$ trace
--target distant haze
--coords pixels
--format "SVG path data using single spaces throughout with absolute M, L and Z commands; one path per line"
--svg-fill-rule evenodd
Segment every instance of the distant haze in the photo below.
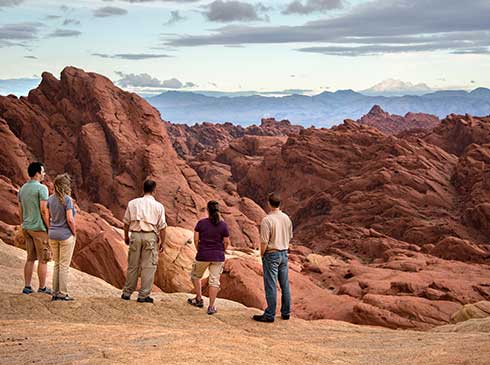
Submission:
M 419 96 L 386 97 L 382 96 L 370 96 L 349 90 L 322 93 L 314 96 L 294 95 L 282 97 L 249 96 L 227 97 L 212 97 L 195 93 L 172 91 L 146 99 L 160 111 L 163 119 L 173 122 L 192 124 L 198 122 L 230 122 L 246 125 L 256 124 L 262 117 L 273 117 L 277 119 L 288 119 L 294 124 L 306 126 L 329 127 L 339 123 L 346 119 L 357 119 L 368 112 L 374 104 L 380 105 L 387 113 L 403 115 L 409 112 L 418 112 L 432 114 L 442 118 L 452 113 L 482 116 L 490 115 L 490 89 L 479 88 L 469 92 L 463 90 L 439 91 Z

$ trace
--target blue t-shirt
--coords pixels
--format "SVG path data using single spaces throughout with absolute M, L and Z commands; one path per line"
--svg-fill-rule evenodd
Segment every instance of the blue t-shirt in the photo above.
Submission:
M 50 239 L 55 240 L 65 240 L 69 238 L 73 234 L 71 230 L 68 225 L 66 217 L 66 211 L 71 209 L 74 217 L 76 213 L 71 197 L 65 195 L 64 200 L 64 204 L 60 202 L 57 196 L 51 195 L 48 200 L 48 207 L 50 215 L 50 226 L 48 234 Z
M 194 230 L 199 233 L 199 240 L 198 251 L 196 257 L 196 261 L 215 262 L 222 262 L 225 260 L 224 245 L 224 238 L 229 236 L 228 228 L 225 222 L 221 220 L 217 225 L 214 225 L 209 218 L 199 220 Z

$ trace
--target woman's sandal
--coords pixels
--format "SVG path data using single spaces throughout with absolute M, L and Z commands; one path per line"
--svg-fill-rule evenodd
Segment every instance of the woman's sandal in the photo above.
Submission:
M 190 304 L 197 307 L 202 308 L 204 306 L 203 299 L 198 300 L 197 298 L 188 298 L 187 301 Z

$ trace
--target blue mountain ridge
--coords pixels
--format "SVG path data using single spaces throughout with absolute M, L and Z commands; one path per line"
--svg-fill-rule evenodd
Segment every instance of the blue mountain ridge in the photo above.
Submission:
M 277 119 L 288 119 L 291 123 L 305 126 L 328 127 L 340 123 L 345 119 L 357 119 L 369 112 L 373 105 L 380 105 L 383 110 L 392 114 L 404 115 L 409 112 L 416 112 L 433 114 L 442 119 L 451 113 L 481 116 L 490 115 L 490 89 L 480 87 L 470 92 L 462 90 L 452 90 L 438 91 L 418 96 L 411 95 L 401 96 L 369 96 L 350 90 L 339 90 L 335 92 L 326 91 L 314 96 L 308 96 L 295 94 L 281 97 L 273 97 L 257 95 L 247 96 L 208 96 L 193 92 L 171 91 L 147 98 L 148 102 L 160 111 L 163 119 L 173 122 L 191 124 L 207 121 L 216 123 L 231 122 L 245 126 L 257 123 L 263 117 L 273 117 Z

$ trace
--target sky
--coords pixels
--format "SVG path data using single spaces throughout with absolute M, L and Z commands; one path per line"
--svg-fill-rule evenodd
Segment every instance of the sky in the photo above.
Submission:
M 402 80 L 407 88 L 422 83 L 432 89 L 471 89 L 490 86 L 490 0 L 264 0 L 260 1 L 234 0 L 81 0 L 75 1 L 53 0 L 0 0 L 0 94 L 37 80 L 45 70 L 58 77 L 64 67 L 73 66 L 103 74 L 125 89 L 142 93 L 156 93 L 166 90 L 281 93 L 288 92 L 311 94 L 342 89 L 364 90 L 387 79 Z

